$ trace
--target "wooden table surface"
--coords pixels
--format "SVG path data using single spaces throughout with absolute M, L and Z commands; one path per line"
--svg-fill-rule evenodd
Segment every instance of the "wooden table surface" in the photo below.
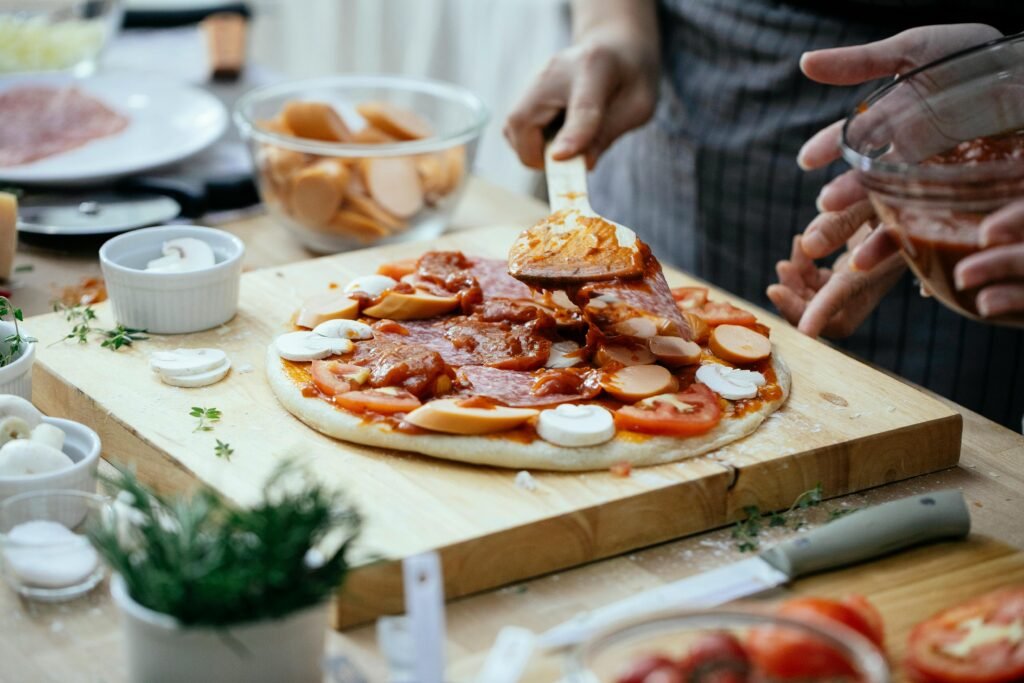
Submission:
M 880 503 L 907 495 L 946 488 L 961 489 L 970 505 L 975 528 L 969 541 L 919 549 L 867 565 L 800 581 L 788 590 L 804 594 L 838 595 L 859 591 L 875 601 L 886 619 L 890 652 L 897 662 L 909 626 L 941 607 L 1006 583 L 1024 584 L 1024 516 L 1024 437 L 950 403 L 965 416 L 960 467 L 828 501 L 810 511 L 794 513 L 812 526 L 826 520 L 832 510 Z M 744 557 L 738 552 L 727 528 L 455 601 L 447 608 L 450 679 L 471 680 L 501 626 L 513 624 L 541 631 L 583 610 Z M 11 591 L 0 589 L 0 681 L 124 681 L 125 669 L 116 612 L 103 588 L 78 601 L 62 605 L 39 605 L 18 600 Z M 24 247 L 15 263 L 32 265 L 32 270 L 17 273 L 13 286 L 15 301 L 29 315 L 46 311 L 60 289 L 98 271 L 94 254 L 68 255 Z M 453 230 L 495 224 L 529 224 L 546 214 L 546 207 L 535 200 L 509 193 L 479 180 L 473 180 L 453 221 Z M 248 244 L 247 268 L 259 268 L 312 257 L 267 218 L 261 215 L 224 225 Z M 372 681 L 386 680 L 386 665 L 378 651 L 373 627 L 328 634 L 328 655 L 343 655 L 354 661 Z M 527 680 L 556 680 L 559 670 L 558 658 L 535 658 Z M 761 539 L 765 545 L 785 537 L 792 531 L 771 528 Z

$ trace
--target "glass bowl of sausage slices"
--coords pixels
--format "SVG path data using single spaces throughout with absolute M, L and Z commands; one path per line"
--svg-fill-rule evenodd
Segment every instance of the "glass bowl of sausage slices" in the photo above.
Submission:
M 979 227 L 986 217 L 1012 201 L 1024 198 L 1024 34 L 1017 34 L 960 52 L 906 73 L 873 93 L 852 112 L 844 124 L 840 150 L 864 187 L 884 227 L 896 239 L 909 266 L 932 294 L 948 307 L 967 317 L 980 318 L 977 287 L 957 287 L 955 268 L 966 257 L 999 244 L 983 244 Z M 1024 327 L 1024 314 L 995 314 L 986 321 Z
M 795 683 L 827 681 L 831 683 L 883 683 L 891 680 L 886 660 L 880 649 L 861 633 L 841 623 L 788 616 L 755 608 L 730 607 L 716 610 L 685 612 L 677 611 L 663 612 L 626 622 L 595 635 L 571 652 L 566 659 L 567 680 L 573 683 Z
M 250 147 L 260 195 L 269 212 L 312 251 L 331 253 L 382 243 L 435 238 L 443 232 L 459 198 L 474 157 L 478 138 L 489 116 L 483 103 L 468 90 L 442 82 L 397 76 L 345 75 L 283 83 L 253 90 L 240 99 L 234 113 L 235 122 Z

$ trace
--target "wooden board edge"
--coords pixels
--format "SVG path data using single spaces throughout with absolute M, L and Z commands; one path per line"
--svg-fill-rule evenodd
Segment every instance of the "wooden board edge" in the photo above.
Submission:
M 68 416 L 91 427 L 100 437 L 103 458 L 117 467 L 132 467 L 141 481 L 161 494 L 186 493 L 200 487 L 200 480 L 196 474 L 156 446 L 124 422 L 98 404 L 81 390 L 61 380 L 51 368 L 37 360 L 33 368 L 33 403 L 47 415 Z
M 600 505 L 593 506 L 451 545 L 439 549 L 445 581 L 446 600 L 452 600 L 704 531 L 726 523 L 725 495 L 732 474 L 723 468 L 704 476 Z M 353 569 L 336 598 L 333 626 L 340 630 L 360 625 L 387 614 L 399 614 L 404 610 L 401 559 L 391 559 Z M 675 515 L 680 505 L 698 505 L 701 515 Z M 538 545 L 537 538 L 544 538 L 544 546 Z M 601 538 L 595 546 L 594 537 Z
M 801 490 L 811 490 L 820 483 L 824 498 L 833 498 L 953 467 L 958 464 L 962 445 L 963 417 L 952 410 L 946 416 L 861 438 L 857 440 L 806 451 L 788 458 L 736 466 L 734 482 L 727 493 L 727 521 L 732 522 L 745 517 L 744 508 L 756 505 L 762 512 L 786 510 L 795 502 L 774 483 L 798 476 L 802 481 Z

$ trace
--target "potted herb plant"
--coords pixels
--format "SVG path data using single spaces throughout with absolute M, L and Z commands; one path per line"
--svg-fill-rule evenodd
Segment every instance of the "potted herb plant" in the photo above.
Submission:
M 361 527 L 361 516 L 336 492 L 332 492 L 290 466 L 282 466 L 267 483 L 262 501 L 249 509 L 232 506 L 210 490 L 201 490 L 189 498 L 171 499 L 158 496 L 141 485 L 133 475 L 124 473 L 112 483 L 121 490 L 109 516 L 89 531 L 92 542 L 114 570 L 110 590 L 122 614 L 131 681 L 285 681 L 322 681 L 321 661 L 332 593 L 342 584 L 349 566 L 346 556 Z
M 20 326 L 23 316 L 22 311 L 14 306 L 6 297 L 0 296 L 0 394 L 14 394 L 31 401 L 32 369 L 35 353 L 35 339 L 28 336 Z

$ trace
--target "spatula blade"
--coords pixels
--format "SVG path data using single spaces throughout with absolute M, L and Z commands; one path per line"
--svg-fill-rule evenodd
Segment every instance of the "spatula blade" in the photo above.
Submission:
M 644 257 L 635 234 L 631 230 L 595 215 L 589 215 L 570 209 L 556 212 L 519 235 L 509 252 L 509 272 L 513 277 L 531 284 L 563 285 L 642 277 L 644 273 Z

